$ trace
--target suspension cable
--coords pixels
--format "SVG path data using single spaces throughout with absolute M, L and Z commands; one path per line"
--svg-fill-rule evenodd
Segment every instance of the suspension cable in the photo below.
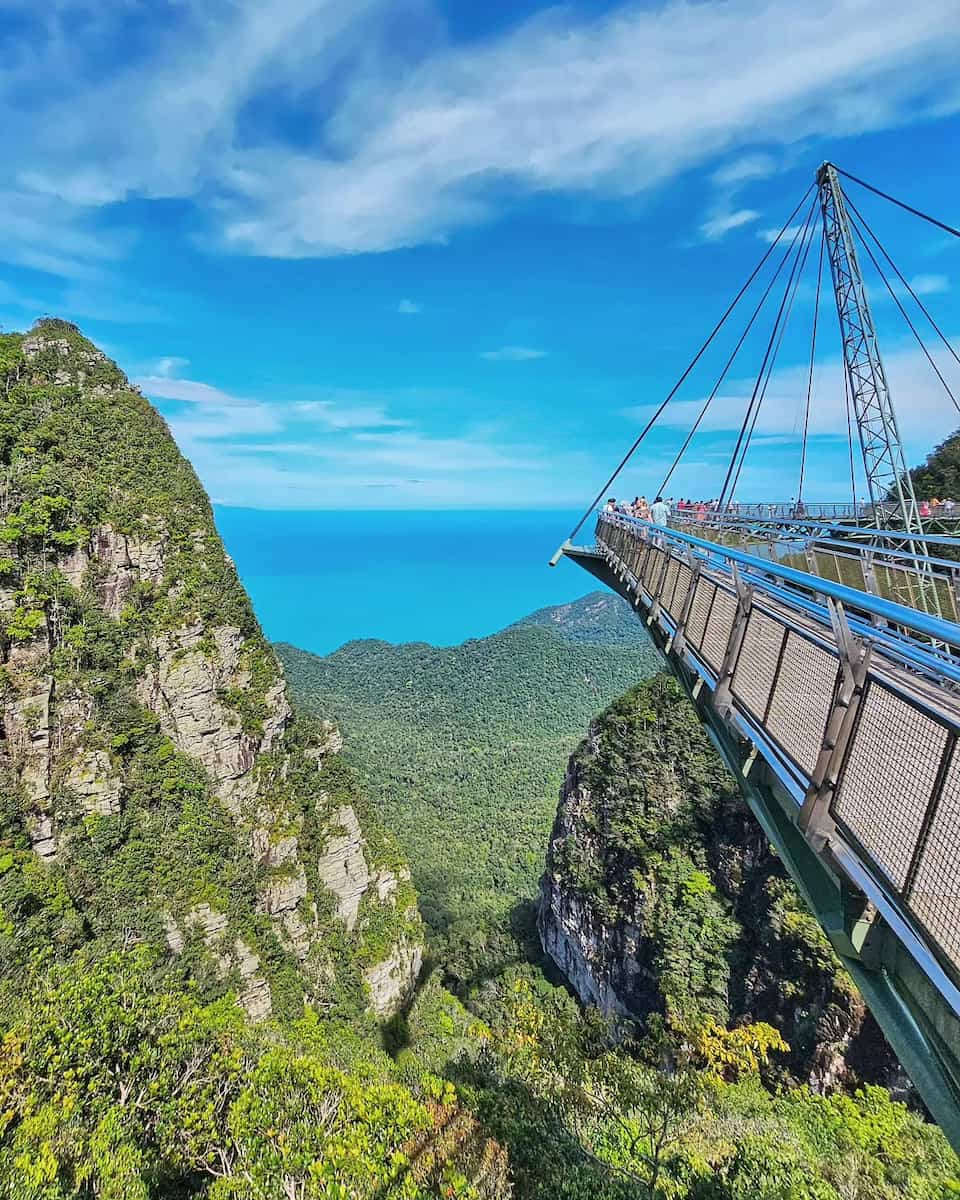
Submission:
M 775 344 L 777 333 L 787 302 L 800 254 L 800 248 L 798 248 L 777 314 L 768 341 L 760 369 L 743 421 L 719 498 L 719 505 L 722 510 L 727 495 L 727 491 L 733 474 L 736 461 L 744 441 L 759 391 L 765 369 Z M 811 223 L 816 202 L 815 197 L 805 220 L 801 237 L 801 248 Z
M 765 304 L 779 275 L 790 256 L 802 232 L 799 226 L 794 233 L 792 240 L 782 256 L 758 303 L 754 309 L 736 345 L 711 392 L 704 403 L 694 423 L 662 482 L 657 493 L 665 496 L 669 482 L 716 396 L 757 318 Z
M 813 382 L 819 311 L 826 237 L 821 228 L 816 294 L 812 325 L 811 346 L 801 456 L 797 501 L 799 506 L 802 502 L 805 472 Z
M 960 365 L 960 356 L 922 301 L 919 296 L 898 268 L 876 234 L 850 198 L 845 195 L 847 206 L 854 214 L 862 227 L 868 234 L 897 276 L 903 286 L 923 313 L 941 341 L 956 362 Z
M 960 238 L 960 230 L 957 229 L 886 193 L 863 180 L 838 167 L 834 163 L 834 168 L 839 174 L 864 187 L 868 190 L 954 236 Z
M 730 490 L 730 500 L 734 497 L 758 419 L 785 335 L 813 237 L 813 225 L 808 221 L 810 237 L 805 236 L 808 231 L 804 230 L 804 239 L 798 252 L 798 259 L 794 266 L 795 274 L 788 283 L 789 298 L 762 386 L 753 414 L 750 427 Z
M 573 539 L 622 471 L 655 423 L 686 380 L 721 328 L 751 285 L 782 238 L 816 184 L 812 182 L 762 257 L 671 390 L 652 416 L 614 471 L 587 508 L 569 535 L 569 541 Z
M 862 243 L 867 253 L 886 289 L 896 305 L 930 365 L 956 409 L 960 412 L 960 404 L 932 356 L 895 291 L 881 267 L 869 244 L 865 239 L 863 231 L 853 217 L 849 216 L 850 223 L 859 235 Z

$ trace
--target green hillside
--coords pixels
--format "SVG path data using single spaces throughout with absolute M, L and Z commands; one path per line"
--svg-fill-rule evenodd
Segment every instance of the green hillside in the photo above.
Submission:
M 483 943 L 486 928 L 501 929 L 536 892 L 565 763 L 594 713 L 657 668 L 658 657 L 624 602 L 596 593 L 572 605 L 542 611 L 493 636 L 449 648 L 353 641 L 328 657 L 318 657 L 285 645 L 278 647 L 295 704 L 307 712 L 334 716 L 344 732 L 347 758 L 356 767 L 378 815 L 397 836 L 411 864 L 427 925 L 451 945 Z

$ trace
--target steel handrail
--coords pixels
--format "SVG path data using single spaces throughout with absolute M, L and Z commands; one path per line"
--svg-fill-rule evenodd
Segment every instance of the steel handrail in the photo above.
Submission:
M 888 622 L 913 630 L 940 643 L 960 647 L 960 625 L 821 577 L 804 572 L 670 528 L 620 514 L 601 513 L 601 520 L 644 528 L 660 537 L 680 541 L 712 556 L 717 556 L 779 578 L 805 590 L 826 596 Z
M 674 513 L 679 520 L 689 520 L 693 523 L 708 524 L 712 527 L 732 527 L 738 523 L 769 522 L 776 520 L 777 526 L 807 528 L 815 524 L 821 529 L 847 535 L 848 540 L 851 533 L 861 533 L 875 539 L 905 541 L 921 541 L 929 544 L 942 545 L 960 549 L 960 536 L 956 537 L 930 533 L 917 534 L 899 530 L 879 529 L 863 526 L 850 526 L 817 519 L 760 517 L 752 518 L 743 515 L 715 512 L 707 512 L 701 517 L 692 512 L 689 517 L 686 509 Z M 626 515 L 622 514 L 604 514 L 609 515 Z

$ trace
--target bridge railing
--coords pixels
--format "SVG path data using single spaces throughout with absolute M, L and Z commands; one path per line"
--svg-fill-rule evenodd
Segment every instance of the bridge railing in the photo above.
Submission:
M 788 519 L 804 515 L 819 519 L 867 519 L 872 508 L 867 502 L 804 502 L 799 511 L 795 500 L 790 502 L 732 503 L 722 511 L 707 509 L 707 515 L 713 519 L 732 517 L 763 519 Z M 695 506 L 680 511 L 696 513 Z
M 785 566 L 685 534 L 621 516 L 601 514 L 597 527 L 597 547 L 636 599 L 669 636 L 671 653 L 682 654 L 713 691 L 715 706 L 728 709 L 799 806 L 802 821 L 846 842 L 956 985 L 960 978 L 960 705 L 948 687 L 960 684 L 960 626 Z
M 903 547 L 919 540 L 891 532 L 860 529 L 854 538 L 851 530 L 809 519 L 775 522 L 763 529 L 748 520 L 723 518 L 699 520 L 695 515 L 680 513 L 671 518 L 671 523 L 696 536 L 724 544 L 736 543 L 760 557 L 768 557 L 825 578 L 902 604 L 935 612 L 951 621 L 960 621 L 960 539 L 932 534 L 925 543 L 928 554 L 919 554 Z

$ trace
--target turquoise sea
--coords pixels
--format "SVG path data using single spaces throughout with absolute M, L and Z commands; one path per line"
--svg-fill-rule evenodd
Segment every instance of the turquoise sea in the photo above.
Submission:
M 595 589 L 593 579 L 567 560 L 551 570 L 547 562 L 580 515 L 564 511 L 316 512 L 283 512 L 217 507 L 216 520 L 268 637 L 324 654 L 355 638 L 377 638 L 392 642 L 423 641 L 443 646 L 491 634 L 538 608 L 575 599 Z M 587 526 L 586 540 L 591 540 L 592 525 Z

